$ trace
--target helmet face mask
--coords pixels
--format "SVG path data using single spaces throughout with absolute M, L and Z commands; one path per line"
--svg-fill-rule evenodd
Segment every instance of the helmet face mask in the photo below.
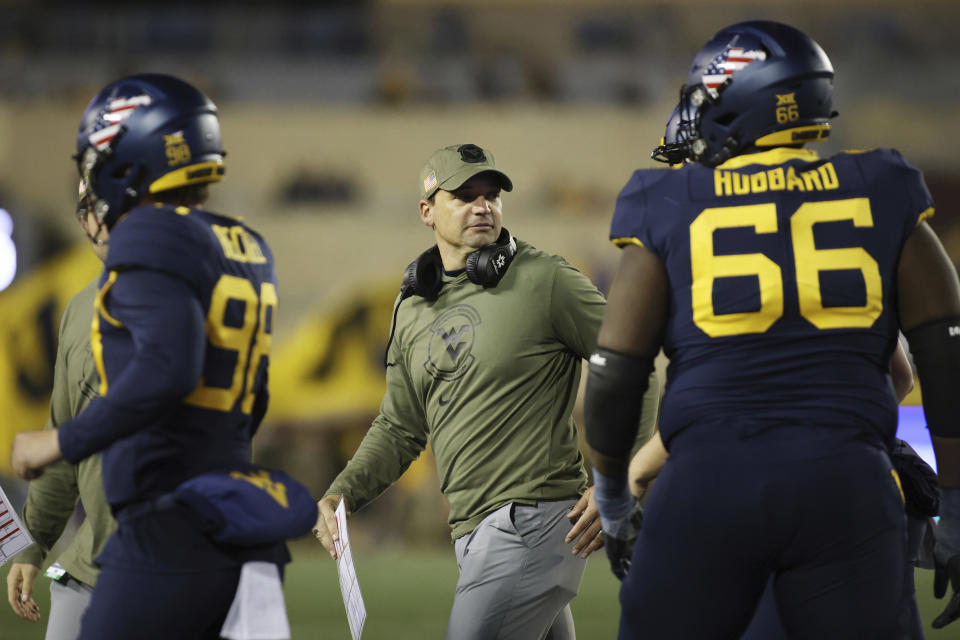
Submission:
M 78 186 L 78 196 L 75 214 L 80 219 L 85 219 L 88 214 L 92 212 L 96 203 L 95 196 L 88 187 L 88 183 L 82 177 Z
M 829 59 L 816 42 L 795 28 L 775 22 L 747 22 L 730 26 L 717 33 L 696 56 L 685 84 L 681 89 L 676 125 L 669 122 L 664 143 L 671 145 L 668 162 L 679 157 L 713 167 L 751 147 L 764 147 L 797 145 L 826 139 L 830 130 L 829 119 L 837 115 L 832 109 L 833 70 Z M 659 147 L 654 151 L 654 159 L 667 159 L 666 150 Z M 671 126 L 675 127 L 675 140 L 670 140 Z
M 701 86 L 688 87 L 684 85 L 680 87 L 680 99 L 668 119 L 660 145 L 652 150 L 651 157 L 655 160 L 672 165 L 693 161 L 705 152 L 706 146 L 698 134 L 701 116 L 705 104 L 715 104 L 720 93 L 728 85 L 724 83 L 715 91 L 707 91 Z
M 110 207 L 107 200 L 100 198 L 94 189 L 95 177 L 104 163 L 103 154 L 91 145 L 85 149 L 81 155 L 76 158 L 82 184 L 86 184 L 84 197 L 78 205 L 78 214 L 82 211 L 83 213 L 92 212 L 100 223 L 106 223 Z M 121 204 L 118 209 L 129 209 Z M 110 219 L 111 227 L 114 220 Z
M 690 153 L 685 142 L 680 140 L 680 104 L 678 104 L 671 113 L 665 126 L 665 131 L 659 146 L 655 147 L 651 153 L 651 158 L 671 165 L 680 165 L 690 157 Z
M 144 74 L 123 78 L 105 87 L 90 103 L 84 113 L 78 130 L 76 161 L 81 178 L 89 189 L 88 203 L 100 222 L 111 227 L 119 217 L 138 204 L 146 196 L 196 183 L 219 181 L 224 173 L 222 144 L 216 106 L 196 88 L 175 77 L 157 74 Z

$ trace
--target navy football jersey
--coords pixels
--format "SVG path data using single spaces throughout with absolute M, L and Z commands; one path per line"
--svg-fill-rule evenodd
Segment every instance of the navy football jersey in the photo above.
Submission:
M 637 170 L 618 197 L 610 235 L 615 244 L 639 243 L 658 256 L 665 266 L 669 282 L 669 311 L 663 350 L 670 360 L 660 421 L 665 440 L 693 422 L 748 425 L 801 424 L 855 427 L 889 438 L 896 427 L 896 403 L 887 372 L 898 332 L 896 274 L 901 247 L 920 221 L 933 214 L 933 203 L 920 173 L 893 150 L 841 153 L 825 160 L 806 149 L 779 148 L 732 158 L 714 170 L 695 163 L 672 169 Z
M 78 429 L 69 424 L 59 439 L 68 461 L 109 444 L 103 455 L 103 474 L 108 500 L 114 509 L 170 491 L 183 481 L 202 472 L 250 460 L 250 440 L 265 408 L 268 360 L 277 301 L 276 276 L 272 254 L 261 237 L 238 220 L 196 209 L 156 204 L 137 207 L 111 229 L 110 246 L 96 303 L 91 342 L 100 379 L 100 397 L 90 404 L 94 414 Z M 145 389 L 153 382 L 142 362 L 154 363 L 154 375 L 162 378 L 168 360 L 189 365 L 184 370 L 199 372 L 199 383 L 187 394 L 167 400 L 147 413 L 134 414 L 152 400 L 147 391 L 141 400 L 136 397 L 138 385 L 128 380 L 134 368 Z M 206 328 L 191 336 L 175 335 L 138 320 L 139 331 L 159 336 L 162 344 L 147 344 L 123 322 L 125 317 L 136 319 L 142 310 L 180 302 L 187 298 L 198 319 L 193 326 Z M 149 273 L 160 282 L 132 289 L 123 282 Z

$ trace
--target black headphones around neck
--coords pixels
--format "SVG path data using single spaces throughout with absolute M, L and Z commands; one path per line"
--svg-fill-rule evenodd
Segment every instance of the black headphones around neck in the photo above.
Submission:
M 517 251 L 516 242 L 506 228 L 502 228 L 500 235 L 496 241 L 469 254 L 466 259 L 465 271 L 469 280 L 486 288 L 496 287 L 506 272 Z M 401 287 L 401 299 L 415 295 L 434 301 L 438 296 L 443 284 L 442 276 L 443 268 L 439 248 L 435 245 L 423 253 L 406 268 Z
M 443 285 L 443 266 L 438 246 L 434 245 L 406 267 L 401 286 L 401 296 L 394 309 L 390 332 L 384 355 L 384 367 L 390 366 L 388 359 L 389 349 L 392 342 L 400 303 L 407 298 L 416 295 L 431 301 L 436 300 Z M 496 287 L 506 272 L 517 251 L 517 245 L 515 240 L 506 229 L 502 228 L 500 235 L 496 241 L 473 252 L 467 256 L 465 270 L 469 280 L 486 288 Z

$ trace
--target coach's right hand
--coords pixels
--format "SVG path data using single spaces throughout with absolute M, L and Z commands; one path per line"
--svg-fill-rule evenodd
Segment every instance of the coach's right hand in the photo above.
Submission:
M 39 567 L 28 563 L 13 563 L 7 577 L 8 602 L 13 610 L 19 617 L 35 622 L 40 619 L 39 607 L 32 597 L 32 593 L 34 581 L 39 572 Z
M 316 525 L 312 532 L 328 551 L 333 559 L 337 558 L 335 542 L 339 540 L 339 533 L 335 511 L 342 498 L 341 494 L 328 494 L 318 501 L 319 516 Z M 349 511 L 349 505 L 345 504 L 345 508 Z

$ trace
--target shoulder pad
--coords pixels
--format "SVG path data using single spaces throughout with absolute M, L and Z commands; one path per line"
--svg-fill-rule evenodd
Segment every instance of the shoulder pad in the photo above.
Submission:
M 111 229 L 108 254 L 105 262 L 106 270 L 141 268 L 168 272 L 181 278 L 192 284 L 203 281 L 207 277 L 214 277 L 216 269 L 210 257 L 216 255 L 212 252 L 209 238 L 204 225 L 190 216 L 191 209 L 158 204 L 141 206 L 132 210 Z
M 920 170 L 905 159 L 898 150 L 890 148 L 881 148 L 863 152 L 844 152 L 855 157 L 859 154 L 863 170 L 867 173 L 871 182 L 888 187 L 896 185 L 896 200 L 902 199 L 903 205 L 914 226 L 924 219 L 933 215 L 934 202 Z
M 635 171 L 621 191 L 617 198 L 610 231 L 610 240 L 619 246 L 637 242 L 647 244 L 647 233 L 645 229 L 648 223 L 649 203 L 654 196 L 658 197 L 680 188 L 679 184 L 686 184 L 686 171 L 670 169 L 645 169 Z M 678 180 L 679 175 L 684 177 Z

